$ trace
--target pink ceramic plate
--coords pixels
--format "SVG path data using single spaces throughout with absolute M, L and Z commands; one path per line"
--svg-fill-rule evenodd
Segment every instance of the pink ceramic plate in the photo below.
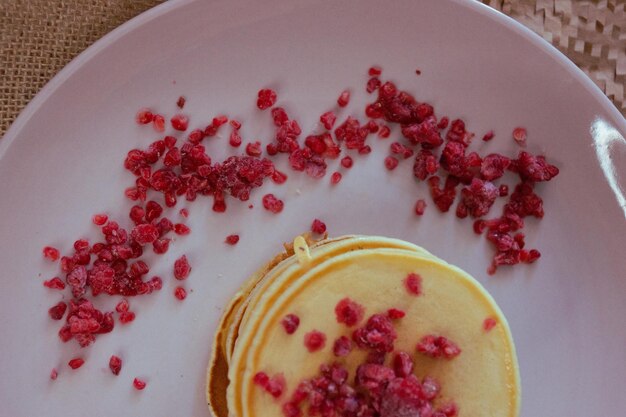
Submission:
M 203 390 L 210 343 L 222 308 L 242 281 L 285 242 L 308 227 L 315 216 L 325 220 L 332 235 L 354 233 L 387 235 L 415 242 L 475 275 L 492 293 L 508 317 L 517 345 L 523 385 L 522 416 L 619 416 L 626 407 L 626 228 L 623 178 L 626 168 L 626 122 L 600 91 L 572 63 L 524 27 L 476 2 L 447 0 L 363 1 L 197 1 L 170 1 L 125 24 L 84 52 L 41 91 L 0 142 L 0 261 L 1 409 L 5 416 L 209 416 Z M 49 243 L 67 252 L 74 238 L 97 236 L 90 216 L 102 210 L 124 219 L 130 205 L 121 192 L 133 180 L 120 163 L 129 149 L 147 144 L 158 135 L 133 123 L 136 110 L 144 105 L 172 115 L 178 95 L 185 94 L 192 126 L 202 126 L 215 115 L 223 112 L 245 121 L 243 136 L 268 139 L 272 131 L 266 115 L 255 110 L 256 90 L 268 85 L 278 90 L 281 102 L 308 132 L 346 86 L 354 90 L 353 106 L 345 113 L 362 114 L 366 69 L 374 63 L 384 66 L 384 75 L 436 107 L 438 113 L 463 118 L 479 136 L 492 129 L 497 133 L 489 149 L 507 153 L 518 152 L 509 132 L 519 124 L 529 129 L 528 150 L 544 153 L 562 169 L 556 180 L 540 186 L 547 216 L 540 222 L 528 220 L 528 244 L 545 255 L 534 265 L 501 270 L 494 278 L 485 274 L 491 253 L 484 239 L 473 234 L 470 222 L 439 214 L 431 205 L 422 219 L 411 214 L 416 198 L 427 195 L 426 186 L 414 184 L 408 161 L 391 174 L 381 168 L 389 143 L 373 140 L 374 153 L 356 163 L 337 187 L 293 173 L 286 184 L 253 193 L 254 211 L 233 202 L 224 216 L 212 212 L 208 199 L 190 205 L 192 235 L 178 239 L 165 256 L 155 260 L 153 272 L 166 278 L 163 292 L 131 300 L 138 319 L 100 339 L 82 353 L 74 344 L 61 345 L 46 310 L 61 297 L 40 284 L 58 271 L 41 257 L 41 248 Z M 194 269 L 186 284 L 191 292 L 182 304 L 172 296 L 171 264 L 182 252 L 188 254 Z M 271 189 L 286 200 L 285 211 L 276 217 L 260 208 L 260 197 Z M 113 352 L 124 356 L 125 366 L 118 378 L 110 374 L 106 363 Z M 79 352 L 88 360 L 82 369 L 72 372 L 64 364 Z M 145 377 L 149 386 L 140 393 L 131 388 L 134 376 Z M 230 233 L 242 234 L 237 247 L 227 247 L 222 241 Z M 225 138 L 208 148 L 215 155 L 226 153 Z M 59 380 L 49 381 L 51 367 L 60 368 Z M 111 307 L 116 299 L 99 299 L 103 307 Z

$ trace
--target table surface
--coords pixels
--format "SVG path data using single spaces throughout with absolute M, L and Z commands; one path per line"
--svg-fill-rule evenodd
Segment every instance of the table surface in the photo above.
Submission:
M 95 41 L 121 24 L 144 11 L 159 4 L 160 0 L 12 0 L 0 2 L 0 135 L 4 134 L 19 113 L 45 84 L 72 59 Z M 481 0 L 486 4 L 510 16 L 537 33 L 560 50 L 589 75 L 621 112 L 626 116 L 626 0 Z

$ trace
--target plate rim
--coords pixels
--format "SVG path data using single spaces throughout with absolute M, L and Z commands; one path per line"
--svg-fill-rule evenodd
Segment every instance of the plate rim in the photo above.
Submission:
M 18 115 L 0 139 L 0 164 L 11 145 L 30 120 L 49 98 L 76 72 L 99 54 L 116 43 L 124 37 L 151 21 L 169 13 L 174 10 L 202 0 L 169 0 L 153 7 L 126 21 L 94 42 L 70 61 L 42 87 Z M 596 101 L 609 117 L 618 131 L 626 135 L 626 119 L 604 93 L 578 66 L 559 50 L 533 31 L 505 14 L 490 7 L 477 0 L 445 0 L 450 3 L 462 7 L 473 10 L 507 29 L 515 32 L 535 47 L 549 55 L 580 83 Z

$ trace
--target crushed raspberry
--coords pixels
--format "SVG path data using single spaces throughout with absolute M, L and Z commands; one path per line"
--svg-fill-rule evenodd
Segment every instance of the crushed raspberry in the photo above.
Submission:
M 306 333 L 304 337 L 304 343 L 306 347 L 309 352 L 313 352 L 321 350 L 325 346 L 326 338 L 325 334 L 317 330 L 313 330 L 313 331 Z
M 123 312 L 119 313 L 119 320 L 121 324 L 127 324 L 133 321 L 134 321 L 135 317 L 136 317 L 135 313 L 130 311 L 125 311 L 127 312 Z
M 456 215 L 461 218 L 467 217 L 468 213 L 471 217 L 476 218 L 481 217 L 487 214 L 498 196 L 500 195 L 498 188 L 489 181 L 483 181 L 477 178 L 473 178 L 471 184 L 461 190 L 461 200 L 457 208 Z
M 387 313 L 388 317 L 393 320 L 400 319 L 404 317 L 405 317 L 406 313 L 404 311 L 394 308 L 392 308 L 387 311 Z
M 258 91 L 257 106 L 260 110 L 264 110 L 273 106 L 277 99 L 277 95 L 275 91 L 271 89 L 262 89 Z
M 361 155 L 365 155 L 371 153 L 372 150 L 370 146 L 369 145 L 365 145 L 358 149 L 358 153 Z
M 342 174 L 338 172 L 335 172 L 331 175 L 330 182 L 333 186 L 334 185 L 338 184 L 341 180 L 342 178 Z
M 492 181 L 499 178 L 503 176 L 505 171 L 511 163 L 510 159 L 504 156 L 497 154 L 488 154 L 482 161 L 480 169 L 480 172 L 482 179 Z
M 172 126 L 175 130 L 182 131 L 183 131 L 187 130 L 189 121 L 188 117 L 184 115 L 180 114 L 173 116 L 170 121 Z
M 108 220 L 108 216 L 105 214 L 97 214 L 92 217 L 92 222 L 96 225 L 101 226 L 105 224 Z
M 453 203 L 456 196 L 456 187 L 459 183 L 459 180 L 455 177 L 450 175 L 446 179 L 445 184 L 443 189 L 439 189 L 440 179 L 438 176 L 433 176 L 428 179 L 428 183 L 431 193 L 431 195 L 435 204 L 441 212 L 447 212 Z
M 311 231 L 314 233 L 320 234 L 324 234 L 326 232 L 327 228 L 325 223 L 318 219 L 314 219 L 311 226 Z
M 374 76 L 378 76 L 382 74 L 382 68 L 379 66 L 371 66 L 368 71 L 368 75 L 373 77 Z
M 135 118 L 137 123 L 143 125 L 148 124 L 152 122 L 154 118 L 154 114 L 148 109 L 143 109 L 139 110 Z
M 442 336 L 428 335 L 423 337 L 416 347 L 417 351 L 427 356 L 434 358 L 439 358 L 452 359 L 461 353 L 461 349 L 453 342 Z
M 61 290 L 65 289 L 65 284 L 59 277 L 55 277 L 51 279 L 44 281 L 43 285 L 48 288 L 57 290 Z
M 261 371 L 261 372 L 256 373 L 253 378 L 253 382 L 257 385 L 264 388 L 268 385 L 269 381 L 269 377 L 266 373 Z
M 422 277 L 415 273 L 409 273 L 404 280 L 404 284 L 406 289 L 409 293 L 413 295 L 418 296 L 422 294 Z
M 320 121 L 324 127 L 325 129 L 330 130 L 332 129 L 334 125 L 336 120 L 336 116 L 334 112 L 333 111 L 329 111 L 324 113 L 320 116 Z
M 338 323 L 342 323 L 349 327 L 351 327 L 355 325 L 362 320 L 365 310 L 363 306 L 354 301 L 349 298 L 344 298 L 338 302 L 335 308 L 336 319 Z
M 404 159 L 408 159 L 414 155 L 414 151 L 410 148 L 398 142 L 394 142 L 390 145 L 390 149 L 391 153 L 398 155 Z
M 288 178 L 288 176 L 284 173 L 278 170 L 275 170 L 271 177 L 272 181 L 277 184 L 281 184 L 285 183 Z
M 59 336 L 64 343 L 74 338 L 81 347 L 86 347 L 95 341 L 97 334 L 107 333 L 113 330 L 114 326 L 113 313 L 103 313 L 102 311 L 95 309 L 89 300 L 82 299 L 70 300 L 68 313 L 66 317 L 66 323 L 59 331 Z
M 335 129 L 335 136 L 339 142 L 343 142 L 347 149 L 355 149 L 359 150 L 365 146 L 365 142 L 367 137 L 370 133 L 369 129 L 365 126 L 361 126 L 360 122 L 356 119 L 352 117 L 348 117 L 342 124 Z
M 345 156 L 345 157 L 341 159 L 341 164 L 344 168 L 348 169 L 352 167 L 353 165 L 353 159 L 349 156 Z
M 174 296 L 179 300 L 181 300 L 181 301 L 185 299 L 187 295 L 187 293 L 185 289 L 181 287 L 176 287 L 174 292 Z
M 415 177 L 421 180 L 425 180 L 429 177 L 437 172 L 439 165 L 437 159 L 432 152 L 428 150 L 422 149 L 417 153 L 413 168 L 413 172 Z
M 498 187 L 498 192 L 500 197 L 504 197 L 508 195 L 509 193 L 509 187 L 505 184 L 503 184 Z
M 145 381 L 136 377 L 133 381 L 133 387 L 137 390 L 141 390 L 145 389 L 146 385 L 147 385 Z
M 186 102 L 186 98 L 184 96 L 180 96 L 177 101 L 176 104 L 178 108 L 182 109 L 184 106 Z
M 389 127 L 385 125 L 384 125 L 382 126 L 381 126 L 379 131 L 378 134 L 379 138 L 384 139 L 388 138 L 390 135 L 391 131 Z
M 488 332 L 494 328 L 497 324 L 497 322 L 494 318 L 490 317 L 487 317 L 483 322 L 483 329 L 487 332 Z
M 116 306 L 115 308 L 116 312 L 120 313 L 124 312 L 128 312 L 130 307 L 129 303 L 127 299 L 122 299 Z
M 119 375 L 120 372 L 122 367 L 122 359 L 117 356 L 113 355 L 110 357 L 109 364 L 109 368 L 114 375 Z
M 50 373 L 50 379 L 52 380 L 56 380 L 58 376 L 58 371 L 55 369 L 57 368 L 53 368 Z
M 151 224 L 142 224 L 135 226 L 131 233 L 131 237 L 135 240 L 134 241 L 143 246 L 153 242 L 159 238 L 159 231 L 157 227 Z
M 245 150 L 247 155 L 253 157 L 258 157 L 262 154 L 261 143 L 260 141 L 256 141 L 247 144 Z
M 229 144 L 233 147 L 239 147 L 242 143 L 242 139 L 240 135 L 238 130 L 233 130 L 229 138 Z
M 373 77 L 368 80 L 366 87 L 366 91 L 371 94 L 372 93 L 381 86 L 381 82 L 379 78 L 375 77 Z
M 526 145 L 527 133 L 526 129 L 525 129 L 521 127 L 518 127 L 513 130 L 512 136 L 516 143 L 517 143 L 521 146 L 525 146 Z
M 192 269 L 188 261 L 187 257 L 184 255 L 175 261 L 174 266 L 174 277 L 178 280 L 182 280 L 186 279 L 189 275 Z
M 265 388 L 266 391 L 275 398 L 280 397 L 283 393 L 286 387 L 286 381 L 283 374 L 276 374 L 270 378 Z
M 352 342 L 347 336 L 342 336 L 335 340 L 333 347 L 333 354 L 338 357 L 343 357 L 348 355 L 352 350 Z
M 348 104 L 350 100 L 350 93 L 348 90 L 344 90 L 340 95 L 338 99 L 337 100 L 337 104 L 341 107 L 346 107 Z
M 523 181 L 531 181 L 535 182 L 548 181 L 555 177 L 559 173 L 559 169 L 555 166 L 551 165 L 547 163 L 544 156 L 535 156 L 527 152 L 521 151 L 515 163 L 515 169 Z
M 398 159 L 392 156 L 387 156 L 384 161 L 385 166 L 387 170 L 391 171 L 395 169 L 398 165 L 399 163 Z
M 281 324 L 285 330 L 286 333 L 290 335 L 294 333 L 297 329 L 300 323 L 300 320 L 298 316 L 294 314 L 288 314 L 281 320 Z
M 68 363 L 69 367 L 74 370 L 79 368 L 83 365 L 85 361 L 81 358 L 72 358 Z
M 239 131 L 242 125 L 238 120 L 232 119 L 229 122 L 229 124 L 234 128 L 232 129 Z
M 61 320 L 63 317 L 67 309 L 67 305 L 66 303 L 61 301 L 54 306 L 49 309 L 49 316 L 54 320 Z
M 486 142 L 487 142 L 493 139 L 495 135 L 493 131 L 489 131 L 483 136 L 482 140 Z
M 422 216 L 424 213 L 427 206 L 427 205 L 424 199 L 418 199 L 414 208 L 415 214 L 419 216 Z
M 178 235 L 187 235 L 191 233 L 191 229 L 187 226 L 186 225 L 181 223 L 178 223 L 173 225 L 173 231 Z
M 59 250 L 53 247 L 47 246 L 43 248 L 43 254 L 45 258 L 50 260 L 54 262 L 58 260 L 60 256 Z
M 277 198 L 272 194 L 267 194 L 262 198 L 263 207 L 267 210 L 275 214 L 279 213 L 283 210 L 284 206 L 283 201 Z
M 152 122 L 153 124 L 153 128 L 158 132 L 163 132 L 165 129 L 165 118 L 161 115 L 156 114 L 158 115 L 154 115 Z
M 231 234 L 233 235 L 228 235 L 225 240 L 225 244 L 226 243 L 230 245 L 235 245 L 239 242 L 240 236 L 237 234 Z
M 412 360 L 408 353 L 402 351 L 395 353 L 393 360 L 393 366 L 396 377 L 406 377 L 412 374 L 413 372 L 414 365 Z
M 375 314 L 368 319 L 366 325 L 354 331 L 352 335 L 352 339 L 359 348 L 372 350 L 376 352 L 385 353 L 393 351 L 394 342 L 397 337 L 396 333 L 390 318 L 384 315 L 379 314 Z

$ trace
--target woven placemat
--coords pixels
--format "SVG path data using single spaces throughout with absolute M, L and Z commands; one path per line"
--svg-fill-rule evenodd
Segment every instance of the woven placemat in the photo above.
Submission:
M 17 115 L 41 88 L 74 57 L 106 33 L 138 14 L 160 3 L 160 0 L 0 0 L 0 135 L 3 135 Z M 590 76 L 615 104 L 622 114 L 626 115 L 625 83 L 626 85 L 626 0 L 481 0 L 486 4 L 507 14 L 536 32 L 564 53 Z

